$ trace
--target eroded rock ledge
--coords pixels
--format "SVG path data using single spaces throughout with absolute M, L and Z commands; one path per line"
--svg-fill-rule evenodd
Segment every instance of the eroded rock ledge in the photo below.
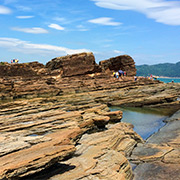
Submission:
M 0 72 L 0 95 L 1 99 L 0 110 L 0 178 L 3 179 L 34 179 L 42 177 L 42 174 L 36 174 L 44 169 L 43 174 L 47 173 L 48 179 L 132 179 L 133 175 L 131 167 L 127 158 L 132 152 L 137 143 L 144 143 L 139 135 L 133 131 L 132 125 L 120 122 L 122 115 L 122 111 L 110 112 L 108 105 L 148 107 L 165 107 L 172 108 L 174 111 L 180 108 L 180 85 L 175 83 L 166 84 L 151 80 L 140 78 L 135 82 L 132 76 L 123 77 L 122 79 L 115 79 L 110 72 L 111 68 L 109 65 L 109 70 L 103 70 L 101 66 L 97 66 L 94 61 L 92 53 L 84 54 L 68 56 L 62 58 L 58 58 L 45 67 L 37 63 L 9 65 L 0 68 L 9 68 L 12 73 L 18 68 L 16 76 L 11 74 L 7 75 L 4 70 Z M 76 68 L 72 69 L 64 59 L 69 59 L 75 63 Z M 53 165 L 61 170 L 50 170 L 54 172 L 49 173 L 45 170 Z M 85 60 L 81 67 L 76 63 L 76 57 Z M 105 127 L 109 123 L 117 123 L 110 128 Z M 54 61 L 61 64 L 52 65 Z M 84 69 L 87 60 L 89 65 Z M 6 76 L 2 75 L 2 72 L 6 74 Z M 24 71 L 29 73 L 24 75 Z M 129 67 L 127 62 L 126 68 Z M 133 62 L 129 63 L 133 66 Z M 110 64 L 113 64 L 111 59 Z M 115 60 L 117 62 L 118 56 Z
M 180 179 L 180 125 L 180 110 L 177 112 L 172 116 L 166 120 L 167 124 L 162 128 L 161 127 L 160 131 L 150 137 L 145 144 L 138 144 L 138 145 L 134 150 L 130 158 L 134 163 L 138 164 L 137 168 L 135 170 L 135 179 L 139 180 L 148 179 L 154 180 L 157 179 L 161 180 L 166 179 Z

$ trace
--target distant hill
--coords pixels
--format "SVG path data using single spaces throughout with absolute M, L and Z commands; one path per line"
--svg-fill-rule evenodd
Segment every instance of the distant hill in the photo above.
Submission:
M 180 62 L 179 62 L 175 64 L 171 63 L 167 63 L 152 65 L 140 65 L 136 66 L 137 70 L 137 76 L 148 76 L 152 74 L 153 75 L 159 76 L 176 77 L 180 77 Z

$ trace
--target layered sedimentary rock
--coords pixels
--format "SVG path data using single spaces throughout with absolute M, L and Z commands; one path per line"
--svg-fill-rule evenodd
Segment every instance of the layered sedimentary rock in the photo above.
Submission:
M 135 145 L 139 142 L 143 142 L 140 136 L 133 132 L 132 125 L 124 123 L 118 123 L 105 131 L 87 135 L 89 134 L 84 135 L 78 143 L 77 149 L 75 155 L 75 157 L 61 163 L 74 167 L 73 169 L 62 174 L 58 174 L 50 178 L 51 180 L 60 179 L 72 180 L 73 179 L 129 179 L 133 178 L 132 170 L 130 165 L 126 157 L 132 150 Z
M 180 108 L 180 84 L 172 83 L 165 84 L 158 81 L 149 80 L 144 78 L 140 78 L 136 81 L 131 77 L 127 76 L 120 79 L 116 79 L 110 74 L 95 71 L 96 65 L 92 54 L 84 53 L 80 54 L 64 57 L 67 61 L 61 59 L 64 64 L 56 64 L 55 60 L 50 62 L 46 68 L 35 63 L 28 65 L 35 75 L 23 75 L 0 77 L 0 84 L 0 125 L 0 179 L 39 179 L 45 175 L 45 179 L 125 179 L 132 179 L 133 173 L 127 158 L 132 154 L 133 148 L 137 146 L 137 143 L 143 143 L 143 140 L 133 130 L 132 125 L 120 122 L 122 117 L 122 111 L 110 112 L 108 105 L 148 107 L 167 107 L 174 110 Z M 156 158 L 165 157 L 163 163 L 173 160 L 171 157 L 177 157 L 179 150 L 167 146 L 156 151 Z M 85 60 L 84 65 L 77 64 L 81 60 Z M 159 145 L 154 144 L 153 148 L 158 149 Z M 75 63 L 75 69 L 69 69 Z M 83 68 L 88 61 L 87 69 Z M 63 77 L 67 75 L 71 73 L 71 77 Z M 45 170 L 53 166 L 49 172 Z M 16 64 L 8 65 L 16 67 Z M 113 125 L 108 125 L 111 123 L 117 123 Z M 134 155 L 134 162 L 137 158 Z M 152 158 L 144 158 L 148 160 Z M 72 64 L 70 63 L 73 58 Z
M 111 76 L 105 74 L 97 75 L 92 76 L 86 75 L 77 77 L 63 78 L 56 76 L 49 76 L 38 78 L 22 78 L 4 79 L 0 79 L 0 99 L 6 100 L 7 99 L 28 98 L 50 96 L 62 96 L 67 94 L 74 95 L 82 93 L 86 95 L 87 93 L 98 102 L 104 103 L 110 105 L 138 107 L 148 106 L 155 107 L 165 107 L 178 109 L 180 106 L 179 98 L 180 94 L 180 85 L 175 83 L 170 83 L 166 84 L 155 81 L 142 78 L 135 82 L 133 78 L 125 77 L 119 80 Z
M 96 64 L 94 55 L 92 54 L 94 53 L 81 53 L 79 54 L 69 55 L 61 57 L 58 57 L 53 59 L 46 64 L 46 68 L 51 69 L 49 70 L 54 70 L 58 69 L 60 73 L 63 77 L 67 77 L 71 76 L 89 74 L 87 73 L 92 73 L 100 71 L 100 69 L 98 65 Z
M 0 77 L 12 77 L 16 76 L 27 77 L 37 76 L 38 75 L 38 71 L 43 68 L 44 68 L 44 65 L 40 63 L 36 62 L 33 62 L 29 63 L 13 64 L 4 63 L 6 64 L 1 64 L 0 67 Z
M 111 154 L 114 149 L 118 150 L 113 152 L 114 160 L 118 157 L 122 157 L 119 160 L 119 164 L 117 167 L 121 171 L 121 165 L 125 162 L 127 171 L 123 171 L 123 176 L 132 177 L 132 171 L 128 162 L 123 153 L 125 152 L 129 153 L 141 138 L 132 130 L 132 126 L 124 124 L 119 127 L 116 131 L 122 131 L 118 138 L 114 139 L 114 130 L 107 134 L 106 133 L 104 128 L 107 123 L 112 122 L 116 122 L 122 118 L 122 111 L 110 112 L 108 107 L 92 101 L 91 98 L 78 96 L 79 98 L 74 99 L 70 96 L 63 96 L 65 97 L 53 98 L 43 98 L 5 103 L 1 105 L 0 116 L 0 122 L 1 126 L 0 131 L 0 175 L 1 179 L 16 179 L 21 178 L 25 179 L 26 177 L 43 170 L 59 162 L 72 156 L 76 150 L 75 145 L 79 140 L 82 135 L 86 132 L 101 131 L 102 141 L 109 140 L 108 146 L 112 146 Z M 86 169 L 82 169 L 82 174 L 87 174 Z M 104 174 L 109 165 L 108 162 L 105 167 Z M 83 155 L 83 159 L 88 158 L 85 153 Z M 108 137 L 103 136 L 104 132 Z M 101 152 L 101 145 L 98 151 Z M 115 140 L 110 141 L 111 137 Z M 120 172 L 117 177 L 122 175 Z M 93 155 L 89 158 L 93 159 Z M 94 154 L 95 157 L 98 154 Z M 104 145 L 104 147 L 109 148 Z M 124 146 L 117 145 L 119 144 Z
M 127 75 L 130 76 L 135 76 L 136 74 L 135 62 L 134 61 L 131 56 L 126 55 L 122 55 L 120 56 L 114 57 L 107 60 L 101 61 L 100 60 L 100 65 L 103 71 L 107 72 L 110 71 L 117 71 L 119 70 L 126 71 Z

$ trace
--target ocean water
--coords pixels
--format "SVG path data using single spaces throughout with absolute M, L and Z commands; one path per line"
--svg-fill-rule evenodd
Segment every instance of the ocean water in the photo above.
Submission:
M 157 132 L 160 128 L 164 126 L 166 124 L 162 121 L 169 117 L 170 113 L 171 114 L 173 113 L 166 111 L 168 110 L 156 109 L 138 108 L 126 108 L 114 107 L 110 107 L 110 110 L 113 111 L 119 110 L 123 111 L 123 117 L 121 121 L 122 122 L 126 122 L 130 123 L 134 125 L 134 131 L 135 131 L 145 140 L 153 134 Z
M 180 78 L 156 78 L 159 80 L 165 83 L 169 83 L 173 81 L 175 82 L 173 83 L 180 83 Z

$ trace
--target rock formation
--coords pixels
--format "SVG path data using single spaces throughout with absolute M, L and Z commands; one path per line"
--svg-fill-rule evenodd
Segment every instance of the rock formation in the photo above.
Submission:
M 53 59 L 46 64 L 46 68 L 50 69 L 51 70 L 59 69 L 62 76 L 63 77 L 68 77 L 78 75 L 90 74 L 91 73 L 99 72 L 100 70 L 99 66 L 96 64 L 94 55 L 92 54 L 94 53 L 81 53 L 79 54 L 69 55 L 61 57 L 58 57 Z
M 116 174 L 116 177 L 132 177 L 132 171 L 124 153 L 130 153 L 132 149 L 138 142 L 142 142 L 142 140 L 132 129 L 132 125 L 121 124 L 117 127 L 104 133 L 103 129 L 109 121 L 116 122 L 122 118 L 122 111 L 110 112 L 107 106 L 99 104 L 95 102 L 85 103 L 84 98 L 81 93 L 81 95 L 75 99 L 67 95 L 62 97 L 50 98 L 43 98 L 5 103 L 1 105 L 0 116 L 0 124 L 1 122 L 0 135 L 0 175 L 1 179 L 13 179 L 24 178 L 47 168 L 72 156 L 76 150 L 75 145 L 79 140 L 82 135 L 86 132 L 91 132 L 101 130 L 102 132 L 97 135 L 99 139 L 99 143 L 105 143 L 104 147 L 100 145 L 98 151 L 97 144 L 91 145 L 96 147 L 96 153 L 90 157 L 89 161 L 101 153 L 106 157 L 114 155 L 113 156 L 115 162 L 117 158 L 122 157 L 118 161 L 118 163 L 115 168 L 119 169 L 119 173 Z M 110 167 L 108 161 L 104 166 L 104 173 L 109 172 L 106 169 Z M 81 169 L 81 175 L 87 175 L 86 169 Z M 96 171 L 98 171 L 103 161 L 103 157 L 98 166 Z M 106 150 L 107 156 L 103 153 L 102 148 L 107 148 Z M 95 169 L 93 167 L 90 174 L 94 174 Z M 87 98 L 86 98 L 87 102 L 93 101 Z M 84 161 L 86 154 L 82 154 Z M 122 164 L 125 169 L 121 169 Z M 88 152 L 91 154 L 94 150 Z M 91 162 L 96 164 L 97 159 L 95 162 Z M 79 160 L 82 165 L 84 164 Z M 112 141 L 109 139 L 115 139 Z M 106 142 L 107 139 L 110 142 Z M 106 133 L 107 137 L 104 136 Z
M 32 62 L 30 63 L 13 64 L 11 64 L 7 63 L 3 65 L 1 63 L 0 68 L 0 77 L 12 77 L 16 76 L 27 77 L 37 76 L 38 74 L 37 75 L 38 70 L 42 69 L 43 67 L 44 69 L 44 65 L 40 63 L 36 62 Z
M 136 162 L 152 160 L 151 158 L 158 160 L 164 157 L 164 161 L 159 162 L 160 164 L 172 161 L 172 157 L 178 157 L 179 149 L 174 146 L 178 144 L 176 137 L 178 133 L 174 132 L 169 142 L 172 146 L 166 146 L 152 142 L 153 145 L 140 145 L 146 149 L 149 147 L 157 150 L 156 157 L 142 157 L 140 161 L 138 156 L 139 150 L 133 152 L 134 147 L 139 147 L 138 143 L 143 143 L 142 139 L 137 133 L 133 131 L 133 126 L 126 123 L 121 123 L 122 113 L 121 111 L 110 112 L 108 105 L 148 107 L 159 107 L 163 108 L 167 107 L 174 111 L 180 108 L 180 84 L 172 83 L 165 84 L 158 81 L 140 78 L 136 81 L 130 76 L 115 79 L 112 74 L 104 72 L 100 72 L 96 68 L 94 57 L 91 53 L 81 53 L 83 54 L 73 55 L 56 59 L 49 62 L 46 66 L 36 63 L 7 65 L 10 69 L 24 67 L 24 71 L 18 70 L 16 76 L 11 76 L 13 71 L 8 71 L 5 77 L 0 76 L 0 173 L 0 179 L 62 179 L 124 179 L 131 180 L 133 177 L 132 169 L 127 158 L 132 154 L 131 159 Z M 28 73 L 24 75 L 20 74 L 26 71 Z M 74 69 L 69 67 L 75 64 Z M 84 61 L 81 66 L 79 61 Z M 87 62 L 90 64 L 85 68 Z M 52 167 L 49 171 L 45 169 Z M 180 124 L 176 124 L 178 128 Z
M 127 75 L 130 76 L 135 76 L 136 74 L 135 62 L 134 61 L 130 56 L 126 55 L 122 55 L 120 56 L 114 57 L 107 60 L 101 61 L 100 60 L 100 65 L 103 71 L 107 72 L 110 71 L 117 71 L 119 70 L 126 71 Z
M 167 124 L 158 132 L 150 137 L 145 144 L 139 144 L 132 153 L 131 160 L 138 165 L 135 170 L 135 179 L 139 180 L 148 179 L 157 179 L 161 180 L 166 179 L 180 179 L 180 127 L 180 112 L 179 110 L 176 114 L 166 120 Z

